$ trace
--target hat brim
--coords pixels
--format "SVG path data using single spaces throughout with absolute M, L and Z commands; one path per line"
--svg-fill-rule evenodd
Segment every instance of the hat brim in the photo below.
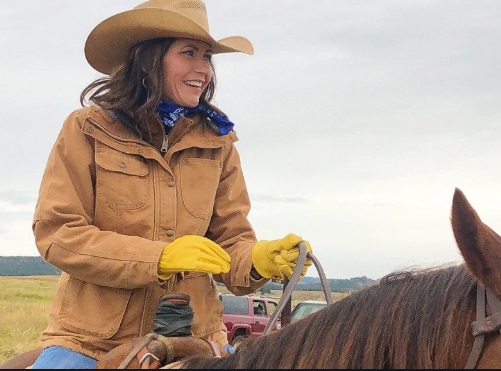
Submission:
M 153 39 L 170 37 L 179 38 L 190 38 L 207 42 L 212 48 L 214 54 L 224 53 L 241 52 L 252 55 L 254 51 L 251 41 L 241 36 L 230 36 L 217 41 L 201 27 L 190 19 L 174 12 L 162 9 L 147 8 L 143 9 L 135 9 L 114 15 L 97 25 L 88 36 L 85 46 L 85 55 L 87 60 L 92 67 L 103 74 L 110 74 L 115 67 L 127 60 L 129 49 L 140 42 Z

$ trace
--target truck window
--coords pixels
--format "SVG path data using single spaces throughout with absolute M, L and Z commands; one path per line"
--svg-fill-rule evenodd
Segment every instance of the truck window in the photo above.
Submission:
M 268 312 L 271 316 L 274 313 L 278 305 L 276 302 L 268 301 Z
M 258 301 L 254 300 L 253 302 L 253 306 L 254 314 L 258 316 L 266 316 L 265 305 L 266 304 L 262 301 Z
M 247 298 L 243 297 L 234 296 L 226 295 L 222 295 L 221 298 L 223 305 L 224 309 L 224 313 L 229 314 L 248 315 L 248 303 Z

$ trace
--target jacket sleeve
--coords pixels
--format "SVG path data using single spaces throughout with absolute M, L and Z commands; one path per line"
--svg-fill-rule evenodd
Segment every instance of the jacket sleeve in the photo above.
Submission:
M 109 231 L 102 231 L 93 225 L 93 220 L 95 201 L 94 144 L 82 131 L 85 114 L 80 110 L 76 110 L 66 119 L 49 156 L 41 183 L 32 226 L 36 244 L 41 255 L 46 261 L 65 272 L 83 281 L 104 286 L 127 289 L 145 286 L 149 284 L 158 284 L 156 273 L 158 260 L 166 243 L 133 236 L 123 235 Z
M 216 275 L 215 279 L 223 283 L 233 294 L 242 295 L 254 292 L 268 281 L 267 279 L 255 280 L 249 276 L 252 265 L 251 253 L 256 241 L 255 233 L 248 219 L 250 208 L 250 201 L 241 165 L 239 154 L 236 148 L 232 143 L 225 155 L 221 177 L 216 196 L 212 217 L 207 234 L 208 238 L 213 240 L 228 251 L 231 257 L 231 265 L 230 272 L 226 274 Z

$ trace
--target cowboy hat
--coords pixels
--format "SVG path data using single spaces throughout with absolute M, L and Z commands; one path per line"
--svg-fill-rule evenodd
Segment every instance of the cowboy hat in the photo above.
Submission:
M 172 37 L 178 37 L 189 38 L 204 41 L 211 45 L 213 53 L 243 52 L 252 55 L 254 51 L 251 42 L 243 36 L 231 36 L 216 41 L 210 34 L 206 7 L 204 2 L 200 0 L 150 0 L 136 6 L 131 10 L 119 13 L 106 19 L 97 25 L 88 36 L 85 46 L 85 55 L 87 60 L 92 67 L 103 74 L 110 74 L 115 67 L 127 60 L 129 49 L 140 42 L 157 38 Z

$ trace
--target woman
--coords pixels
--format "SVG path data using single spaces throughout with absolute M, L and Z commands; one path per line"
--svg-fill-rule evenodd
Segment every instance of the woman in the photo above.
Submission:
M 217 41 L 209 33 L 205 4 L 201 1 L 151 0 L 104 20 L 89 34 L 84 52 L 90 65 L 106 76 L 91 83 L 81 94 L 82 108 L 71 113 L 65 122 L 50 154 L 41 184 L 39 197 L 34 216 L 33 229 L 37 246 L 44 259 L 63 270 L 42 338 L 43 351 L 32 368 L 93 368 L 100 357 L 129 339 L 151 333 L 155 311 L 161 296 L 170 292 L 188 294 L 194 314 L 192 334 L 224 346 L 227 342 L 216 282 L 223 282 L 230 291 L 237 295 L 252 293 L 273 277 L 291 276 L 299 254 L 297 244 L 303 241 L 311 253 L 310 243 L 291 233 L 283 239 L 258 241 L 247 218 L 250 203 L 235 143 L 237 138 L 229 118 L 210 103 L 215 91 L 215 78 L 212 54 L 238 52 L 253 54 L 252 44 L 244 37 L 234 36 Z M 312 262 L 308 259 L 302 271 L 303 276 Z

